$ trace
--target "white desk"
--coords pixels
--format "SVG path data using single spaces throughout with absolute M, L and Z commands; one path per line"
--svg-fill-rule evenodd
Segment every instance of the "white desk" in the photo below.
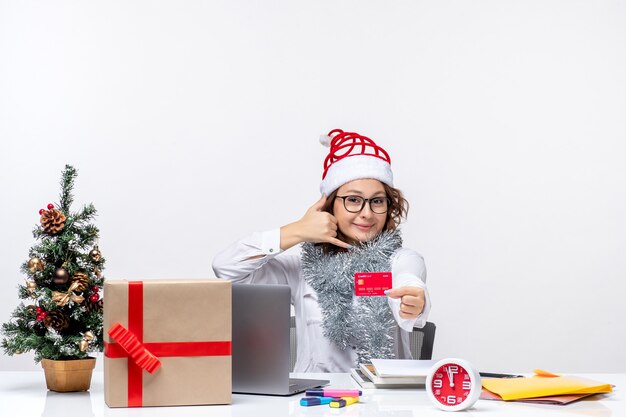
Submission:
M 278 397 L 243 395 L 234 395 L 232 406 L 204 406 L 182 407 L 122 408 L 110 409 L 105 405 L 103 395 L 103 372 L 94 373 L 90 392 L 64 394 L 47 391 L 42 372 L 0 372 L 0 415 L 10 417 L 89 417 L 180 416 L 271 417 L 294 416 L 301 417 L 324 416 L 424 417 L 433 416 L 452 416 L 456 414 L 440 411 L 431 406 L 424 390 L 365 390 L 360 404 L 332 410 L 329 406 L 302 407 L 298 404 L 302 394 L 289 397 Z M 626 404 L 620 388 L 626 386 L 626 374 L 578 374 L 592 379 L 616 385 L 615 392 L 588 400 L 581 401 L 565 406 L 534 405 L 519 403 L 509 403 L 479 400 L 473 408 L 460 415 L 489 417 L 502 416 L 537 417 L 578 416 L 617 417 L 626 416 Z M 331 388 L 359 387 L 347 374 L 295 374 L 294 377 L 325 378 L 331 380 Z

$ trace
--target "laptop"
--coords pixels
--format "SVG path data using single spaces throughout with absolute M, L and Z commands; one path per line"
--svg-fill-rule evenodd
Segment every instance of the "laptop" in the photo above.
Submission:
M 232 284 L 232 392 L 236 393 L 286 396 L 298 393 L 308 389 L 328 384 L 329 380 L 299 379 L 290 379 L 290 287 L 285 285 Z

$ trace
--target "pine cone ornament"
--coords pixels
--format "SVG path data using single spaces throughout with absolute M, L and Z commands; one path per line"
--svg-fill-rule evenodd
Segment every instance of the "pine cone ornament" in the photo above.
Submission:
M 99 299 L 98 301 L 94 302 L 88 302 L 84 303 L 87 313 L 91 313 L 95 311 L 101 311 L 103 308 L 103 299 Z
M 50 209 L 42 212 L 40 220 L 42 226 L 44 231 L 49 234 L 53 235 L 59 233 L 64 227 L 66 218 L 64 214 L 58 210 L 54 209 Z
M 63 314 L 63 313 L 59 311 L 54 310 L 48 312 L 43 322 L 45 326 L 59 331 L 66 330 L 69 326 L 69 321 L 68 317 Z
M 72 282 L 76 283 L 80 284 L 76 286 L 75 291 L 75 292 L 80 293 L 84 291 L 89 285 L 89 279 L 88 275 L 82 272 L 78 272 L 73 275 Z

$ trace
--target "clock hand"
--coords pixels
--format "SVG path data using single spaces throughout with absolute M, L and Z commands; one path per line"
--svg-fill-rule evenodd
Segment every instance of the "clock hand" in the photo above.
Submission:
M 449 381 L 449 385 L 450 387 L 454 387 L 454 383 L 452 373 L 450 369 L 448 368 L 446 368 L 446 373 L 447 371 Z

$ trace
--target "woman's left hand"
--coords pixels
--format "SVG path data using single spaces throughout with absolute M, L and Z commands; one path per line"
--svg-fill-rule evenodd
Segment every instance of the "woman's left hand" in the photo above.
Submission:
M 404 287 L 394 288 L 386 291 L 386 295 L 395 299 L 401 299 L 400 310 L 399 314 L 402 319 L 415 319 L 421 314 L 424 308 L 424 291 L 422 288 L 410 286 L 406 286 Z

